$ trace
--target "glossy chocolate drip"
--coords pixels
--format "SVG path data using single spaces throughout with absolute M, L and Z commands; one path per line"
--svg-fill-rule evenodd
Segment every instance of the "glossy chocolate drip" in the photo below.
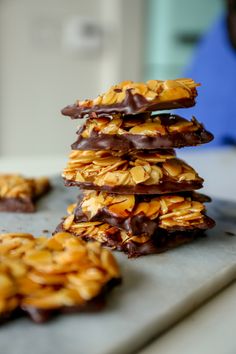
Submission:
M 187 146 L 194 146 L 202 144 L 207 143 L 213 139 L 213 135 L 206 131 L 199 131 L 183 133 L 177 133 L 169 135 L 161 136 L 161 135 L 153 137 L 153 136 L 129 134 L 116 135 L 106 134 L 100 133 L 93 131 L 89 138 L 83 138 L 80 133 L 78 139 L 70 146 L 74 150 L 114 150 L 127 151 L 133 149 L 150 149 L 148 150 L 171 148 L 179 148 Z
M 109 105 L 95 105 L 91 107 L 82 106 L 84 105 L 79 106 L 76 104 L 67 106 L 60 111 L 63 115 L 71 117 L 73 119 L 83 118 L 93 112 L 95 112 L 99 116 L 105 114 L 111 114 L 122 113 L 127 115 L 131 114 L 133 115 L 144 112 L 150 112 L 152 111 L 169 109 L 184 108 L 190 107 L 195 105 L 195 97 L 180 99 L 175 101 L 171 100 L 170 102 L 157 103 L 153 103 L 145 99 L 145 97 L 139 94 L 132 94 L 130 90 L 126 90 L 126 95 L 124 100 L 120 103 L 113 104 Z

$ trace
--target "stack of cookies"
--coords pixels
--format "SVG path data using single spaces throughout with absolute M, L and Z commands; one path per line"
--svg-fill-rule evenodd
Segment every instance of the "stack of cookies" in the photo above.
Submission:
M 196 88 L 198 84 L 191 79 L 179 79 L 166 81 L 152 80 L 145 83 L 126 81 L 112 87 L 105 93 L 92 100 L 78 101 L 73 105 L 64 108 L 61 113 L 74 119 L 88 118 L 79 130 L 77 140 L 73 145 L 68 164 L 63 173 L 66 186 L 79 186 L 83 191 L 77 203 L 68 207 L 68 215 L 57 229 L 68 231 L 85 240 L 95 240 L 106 246 L 125 252 L 131 257 L 160 252 L 192 240 L 214 225 L 214 221 L 207 216 L 204 204 L 209 198 L 194 191 L 202 187 L 203 180 L 192 167 L 177 157 L 174 148 L 204 144 L 212 140 L 213 136 L 194 117 L 190 120 L 168 113 L 151 114 L 156 111 L 194 106 L 197 93 Z

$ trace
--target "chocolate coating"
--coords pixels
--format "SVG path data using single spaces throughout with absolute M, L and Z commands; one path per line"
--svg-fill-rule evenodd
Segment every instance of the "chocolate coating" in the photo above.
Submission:
M 60 111 L 63 115 L 71 117 L 73 119 L 83 118 L 93 112 L 96 112 L 97 115 L 110 114 L 122 113 L 125 114 L 136 114 L 144 112 L 150 112 L 152 111 L 169 109 L 184 108 L 190 107 L 195 105 L 195 97 L 190 97 L 187 99 L 180 99 L 167 102 L 159 103 L 153 103 L 145 99 L 145 97 L 139 94 L 133 94 L 127 89 L 125 99 L 120 103 L 113 104 L 107 105 L 95 105 L 91 107 L 79 106 L 75 104 L 67 106 Z
M 10 198 L 0 198 L 0 212 L 15 212 L 30 213 L 35 211 L 35 206 L 30 199 Z
M 84 138 L 82 134 L 86 127 L 85 124 L 81 127 L 77 133 L 78 135 L 76 142 L 71 145 L 73 150 L 116 150 L 127 151 L 131 149 L 151 149 L 149 150 L 164 148 L 180 148 L 186 146 L 194 146 L 210 142 L 215 137 L 211 133 L 205 130 L 204 126 L 195 120 L 198 125 L 198 129 L 194 131 L 176 132 L 168 133 L 164 135 L 159 134 L 155 136 L 151 136 L 138 134 L 131 134 L 127 132 L 126 134 L 106 134 L 93 130 L 88 138 Z M 157 115 L 160 119 L 162 125 L 166 127 L 178 122 L 182 120 L 187 121 L 178 115 L 170 114 L 161 114 Z M 123 116 L 124 120 L 125 116 Z
M 78 203 L 74 211 L 75 219 L 73 220 L 77 223 L 92 221 L 98 221 L 105 222 L 113 226 L 117 227 L 135 235 L 140 235 L 144 234 L 148 236 L 152 236 L 157 230 L 162 228 L 159 227 L 159 217 L 152 220 L 145 215 L 144 214 L 132 215 L 128 217 L 119 217 L 116 215 L 111 213 L 108 209 L 104 208 L 100 209 L 93 218 L 89 218 L 83 212 L 80 204 L 81 198 Z M 196 224 L 188 226 L 189 227 L 176 225 L 171 227 L 165 229 L 172 232 L 175 231 L 198 230 L 206 230 L 214 226 L 214 221 L 210 218 L 208 216 L 204 215 L 203 223 Z M 192 200 L 197 201 L 204 202 L 210 202 L 209 197 L 196 193 L 193 193 L 192 196 Z M 147 202 L 150 198 L 143 196 L 139 196 L 139 202 Z M 189 192 L 189 197 L 191 194 Z M 184 196 L 184 193 L 181 194 Z
M 190 191 L 202 188 L 203 183 L 203 179 L 199 177 L 199 179 L 192 181 L 181 181 L 181 182 L 165 180 L 158 184 L 154 185 L 150 185 L 138 184 L 134 186 L 130 185 L 108 186 L 106 185 L 102 186 L 98 186 L 90 182 L 77 182 L 72 180 L 68 180 L 64 179 L 66 186 L 77 186 L 82 189 L 104 191 L 109 193 L 126 194 L 148 194 L 146 195 L 155 194 L 159 194 L 174 193 L 179 192 Z
M 208 229 L 214 227 L 215 223 L 210 217 L 206 217 L 204 225 L 202 228 L 197 228 L 190 230 L 183 229 L 169 230 L 158 228 L 153 235 L 148 241 L 143 243 L 139 243 L 131 241 L 124 243 L 121 239 L 119 230 L 109 235 L 106 242 L 103 242 L 103 245 L 123 252 L 127 254 L 129 258 L 135 258 L 141 256 L 152 254 L 156 254 L 161 253 L 184 244 L 191 242 L 197 238 L 205 235 L 204 233 L 205 229 Z M 63 231 L 63 222 L 58 225 L 58 226 L 55 232 Z M 93 240 L 87 236 L 82 238 L 87 241 Z

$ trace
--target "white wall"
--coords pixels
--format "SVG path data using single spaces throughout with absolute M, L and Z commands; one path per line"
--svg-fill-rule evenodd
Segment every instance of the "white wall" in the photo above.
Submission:
M 75 128 L 78 123 L 60 115 L 60 109 L 67 104 L 72 103 L 78 98 L 86 98 L 95 96 L 112 83 L 126 78 L 140 79 L 141 67 L 141 48 L 142 6 L 143 0 L 37 0 L 0 0 L 0 155 L 9 156 L 34 154 L 39 155 L 50 153 L 69 153 L 69 146 L 75 139 Z M 77 54 L 66 51 L 62 45 L 63 24 L 74 16 L 84 16 L 94 19 L 95 23 L 101 24 L 104 34 L 102 50 L 89 54 Z

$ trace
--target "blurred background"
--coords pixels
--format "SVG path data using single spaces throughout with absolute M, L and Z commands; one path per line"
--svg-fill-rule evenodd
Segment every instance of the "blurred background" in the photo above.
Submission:
M 55 154 L 68 154 L 71 143 L 75 141 L 75 129 L 80 122 L 72 121 L 60 115 L 60 108 L 72 103 L 77 99 L 92 98 L 116 82 L 129 79 L 140 81 L 151 79 L 168 79 L 183 76 L 191 62 L 198 45 L 204 35 L 224 11 L 226 3 L 222 0 L 50 0 L 0 0 L 0 157 Z M 200 121 L 205 119 L 198 117 Z

